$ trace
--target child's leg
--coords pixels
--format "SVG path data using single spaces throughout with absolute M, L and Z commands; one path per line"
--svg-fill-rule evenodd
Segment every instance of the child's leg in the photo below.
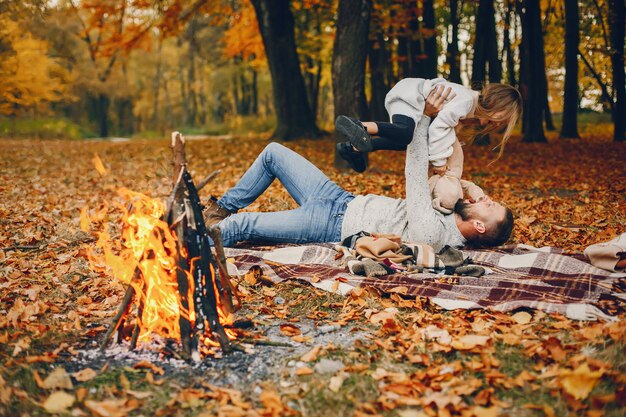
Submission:
M 373 150 L 405 150 L 413 138 L 415 127 L 415 123 L 412 118 L 404 115 L 397 114 L 392 116 L 392 123 L 384 122 L 375 122 L 377 133 L 376 131 L 377 137 L 372 138 Z
M 413 119 L 404 115 L 397 114 L 392 116 L 392 122 L 360 122 L 357 120 L 343 116 L 338 117 L 335 124 L 337 132 L 345 136 L 355 149 L 361 152 L 370 152 L 383 149 L 390 150 L 405 150 L 408 145 L 412 140 L 415 127 L 415 123 Z

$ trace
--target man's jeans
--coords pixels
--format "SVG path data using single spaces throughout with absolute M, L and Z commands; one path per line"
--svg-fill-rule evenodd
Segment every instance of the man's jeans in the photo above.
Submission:
M 289 211 L 257 213 L 247 212 L 234 214 L 223 220 L 218 225 L 222 232 L 223 246 L 231 246 L 240 241 L 256 241 L 282 243 L 333 242 L 340 241 L 344 213 L 348 203 L 355 197 L 337 185 L 310 162 L 295 152 L 277 143 L 271 143 L 262 152 L 236 185 L 224 194 L 218 202 L 220 206 L 234 212 L 249 205 L 268 188 L 276 177 L 282 183 L 299 207 Z

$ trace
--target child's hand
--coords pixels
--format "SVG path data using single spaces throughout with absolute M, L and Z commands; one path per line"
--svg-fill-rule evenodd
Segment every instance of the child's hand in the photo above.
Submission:
M 453 99 L 456 95 L 450 87 L 446 87 L 439 85 L 433 88 L 429 94 L 426 98 L 424 113 L 428 117 L 432 118 L 436 117 L 438 113 L 442 110 L 444 102 Z
M 445 175 L 448 169 L 447 165 L 437 167 L 433 166 L 433 170 L 434 174 L 442 176 Z

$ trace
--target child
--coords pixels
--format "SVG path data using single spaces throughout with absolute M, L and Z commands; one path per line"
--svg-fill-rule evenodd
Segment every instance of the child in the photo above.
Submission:
M 442 94 L 443 87 L 450 88 L 455 95 L 447 99 L 441 110 L 431 123 L 428 136 L 429 146 L 429 159 L 438 174 L 447 173 L 446 160 L 452 153 L 453 145 L 457 138 L 456 130 L 458 129 L 460 137 L 471 142 L 474 137 L 487 134 L 504 126 L 504 131 L 500 143 L 500 156 L 522 109 L 522 100 L 519 91 L 513 87 L 502 84 L 487 84 L 480 93 L 440 78 L 436 79 L 407 78 L 400 81 L 390 90 L 385 99 L 385 106 L 391 117 L 391 122 L 363 122 L 343 116 L 338 117 L 335 124 L 337 132 L 346 137 L 348 142 L 337 144 L 338 153 L 358 172 L 363 172 L 366 168 L 365 159 L 361 153 L 379 150 L 405 150 L 412 139 L 415 126 L 422 116 L 426 97 L 435 89 L 435 96 Z

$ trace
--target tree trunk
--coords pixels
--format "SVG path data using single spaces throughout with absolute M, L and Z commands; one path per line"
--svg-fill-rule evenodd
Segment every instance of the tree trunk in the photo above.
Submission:
M 564 99 L 562 122 L 562 126 L 560 134 L 560 138 L 579 138 L 577 127 L 578 97 L 578 49 L 580 40 L 579 29 L 579 20 L 578 1 L 565 1 L 565 68 Z
M 493 4 L 493 0 L 479 0 L 479 4 L 477 13 L 474 48 L 474 55 L 472 65 L 472 73 L 471 82 L 472 88 L 479 89 L 483 86 L 486 81 L 487 75 L 486 68 L 489 64 L 489 82 L 501 82 L 501 66 L 498 55 L 497 44 L 497 37 L 495 27 L 495 10 Z
M 334 116 L 343 115 L 366 118 L 367 114 L 367 105 L 365 93 L 365 67 L 367 55 L 369 24 L 371 4 L 370 0 L 340 0 L 338 6 L 337 27 L 333 50 L 332 65 L 332 78 L 334 101 Z M 347 168 L 347 163 L 335 152 L 335 166 L 339 168 Z
M 545 67 L 542 58 L 542 51 L 543 47 L 542 34 L 540 0 L 523 0 L 523 10 L 521 15 L 522 27 L 522 39 L 521 52 L 524 56 L 524 78 L 522 82 L 522 93 L 524 97 L 524 108 L 525 128 L 523 142 L 547 142 L 543 128 L 543 120 L 546 92 L 544 88 Z
M 423 49 L 426 56 L 420 62 L 420 77 L 430 79 L 437 77 L 437 64 L 438 56 L 434 6 L 434 0 L 423 0 L 423 27 L 427 32 L 423 41 L 424 45 Z
M 159 39 L 157 53 L 157 60 L 155 77 L 153 87 L 153 108 L 152 127 L 154 130 L 158 130 L 159 124 L 159 95 L 161 82 L 162 72 L 162 39 Z
M 390 87 L 387 85 L 385 73 L 387 68 L 387 63 L 389 60 L 389 56 L 382 33 L 378 33 L 376 40 L 370 40 L 368 53 L 369 59 L 371 100 L 369 107 L 372 120 L 380 120 L 378 121 L 388 120 L 389 116 L 384 106 L 385 97 Z
M 504 21 L 504 28 L 503 49 L 506 56 L 507 80 L 508 84 L 512 86 L 517 86 L 517 81 L 515 75 L 515 61 L 511 44 L 510 32 L 511 26 L 511 18 L 513 14 L 511 0 L 507 0 Z
M 110 102 L 108 97 L 105 94 L 101 93 L 98 95 L 97 106 L 97 113 L 99 129 L 99 136 L 104 138 L 109 136 L 109 116 L 108 118 L 109 104 Z
M 446 58 L 446 63 L 448 64 L 449 70 L 448 80 L 455 83 L 461 84 L 460 60 L 458 44 L 459 19 L 458 12 L 458 0 L 450 0 L 450 14 L 451 36 L 448 44 Z
M 626 92 L 624 67 L 625 63 L 624 57 L 625 17 L 625 8 L 623 0 L 609 0 L 609 21 L 611 48 L 611 57 L 613 81 L 613 86 L 615 101 L 613 114 L 614 130 L 614 141 L 626 141 L 626 123 L 625 119 L 626 115 Z
M 308 102 L 304 80 L 302 76 L 295 42 L 294 23 L 289 0 L 251 0 L 254 7 L 263 42 L 272 80 L 275 110 L 277 118 L 277 126 L 272 138 L 280 140 L 290 140 L 303 137 L 318 137 L 320 132 L 315 123 L 315 119 Z

